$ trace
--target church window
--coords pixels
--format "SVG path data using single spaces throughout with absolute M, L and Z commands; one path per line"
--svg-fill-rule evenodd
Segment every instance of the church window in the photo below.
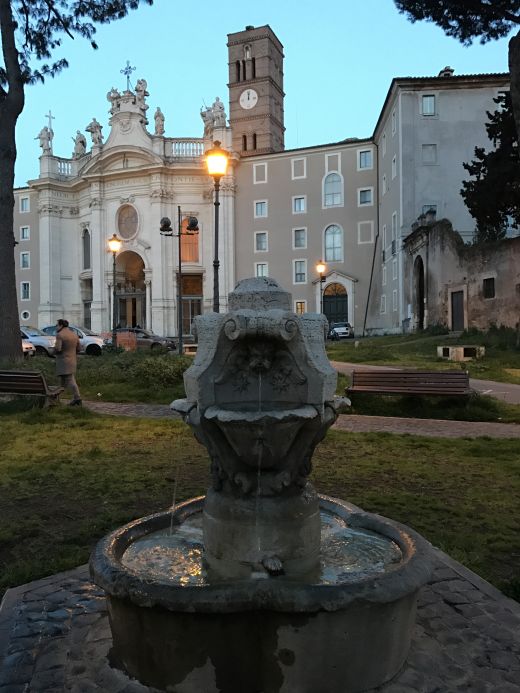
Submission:
M 240 62 L 238 59 L 235 64 L 236 74 L 236 81 L 239 82 L 240 82 L 241 78 L 241 67 Z
M 91 243 L 90 234 L 87 228 L 83 231 L 82 238 L 83 262 L 83 269 L 91 269 Z
M 337 173 L 329 173 L 324 180 L 323 192 L 324 196 L 323 203 L 325 207 L 340 206 L 343 204 L 343 192 L 342 177 Z
M 244 48 L 244 56 L 246 60 L 252 59 L 251 58 L 251 49 L 249 45 L 246 45 Z
M 343 233 L 340 227 L 334 224 L 328 227 L 325 231 L 324 239 L 325 251 L 325 262 L 339 262 L 343 260 Z
M 256 60 L 253 56 L 251 65 L 252 67 L 252 79 L 255 79 L 256 77 Z
M 257 148 L 257 134 L 255 133 L 253 133 L 252 138 L 252 146 L 253 150 L 256 150 Z
M 188 218 L 184 218 L 181 225 L 182 232 L 181 235 L 181 262 L 186 263 L 199 263 L 199 231 L 193 231 L 187 232 Z
M 244 135 L 242 137 L 242 149 L 243 151 L 247 151 L 247 137 L 248 136 Z
M 247 79 L 246 72 L 246 62 L 244 59 L 242 62 L 242 73 L 243 71 L 242 79 L 245 81 Z

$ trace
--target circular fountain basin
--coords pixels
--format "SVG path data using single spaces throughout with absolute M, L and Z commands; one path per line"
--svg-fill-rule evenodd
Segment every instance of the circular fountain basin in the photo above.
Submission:
M 143 683 L 177 693 L 255 693 L 354 693 L 369 690 L 391 679 L 401 668 L 408 652 L 415 614 L 417 592 L 430 576 L 429 544 L 412 530 L 384 518 L 364 512 L 342 501 L 321 496 L 323 556 L 319 572 L 304 581 L 294 577 L 271 577 L 262 572 L 246 580 L 217 580 L 204 569 L 200 527 L 204 498 L 190 500 L 175 509 L 137 520 L 113 532 L 98 544 L 91 558 L 92 579 L 106 591 L 113 638 L 112 662 Z

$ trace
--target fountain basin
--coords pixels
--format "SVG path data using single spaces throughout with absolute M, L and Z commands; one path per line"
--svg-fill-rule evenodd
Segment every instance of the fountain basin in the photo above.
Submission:
M 209 584 L 173 584 L 170 580 L 128 567 L 123 562 L 124 553 L 138 540 L 202 512 L 204 498 L 195 499 L 178 506 L 174 513 L 165 512 L 135 521 L 115 531 L 98 544 L 91 558 L 91 573 L 94 581 L 106 591 L 113 638 L 111 656 L 114 664 L 146 684 L 177 693 L 317 693 L 355 693 L 373 688 L 392 678 L 402 666 L 408 651 L 415 615 L 417 592 L 430 576 L 429 544 L 412 530 L 382 517 L 366 513 L 343 501 L 321 496 L 319 508 L 342 519 L 351 527 L 373 532 L 394 542 L 400 549 L 401 559 L 385 568 L 385 572 L 369 572 L 336 584 L 319 584 L 317 580 L 282 579 L 275 577 L 218 580 Z

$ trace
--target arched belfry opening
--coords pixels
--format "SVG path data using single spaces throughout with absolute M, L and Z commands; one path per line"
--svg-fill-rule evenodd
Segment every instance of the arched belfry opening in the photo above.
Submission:
M 348 293 L 345 287 L 337 282 L 333 282 L 325 286 L 323 294 L 323 312 L 329 322 L 337 322 L 348 321 Z
M 424 264 L 421 256 L 417 256 L 414 262 L 413 280 L 414 284 L 413 297 L 413 307 L 415 319 L 415 330 L 423 330 L 425 326 L 425 287 Z
M 143 328 L 146 326 L 146 297 L 144 267 L 144 262 L 140 255 L 132 251 L 126 251 L 119 254 L 116 259 L 116 296 L 117 324 L 121 327 L 134 327 L 139 326 Z

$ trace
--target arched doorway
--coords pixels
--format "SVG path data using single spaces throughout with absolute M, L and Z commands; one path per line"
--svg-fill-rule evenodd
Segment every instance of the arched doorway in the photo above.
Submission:
M 348 296 L 347 291 L 342 284 L 335 282 L 326 286 L 323 295 L 323 312 L 329 322 L 348 322 Z
M 139 326 L 144 328 L 146 324 L 146 300 L 144 266 L 143 259 L 136 253 L 129 250 L 120 254 L 116 259 L 116 296 L 117 324 L 121 327 L 134 327 Z
M 414 263 L 414 273 L 413 277 L 414 285 L 414 304 L 415 326 L 415 330 L 424 330 L 424 316 L 425 306 L 424 301 L 425 297 L 424 290 L 424 265 L 421 256 L 417 256 Z

